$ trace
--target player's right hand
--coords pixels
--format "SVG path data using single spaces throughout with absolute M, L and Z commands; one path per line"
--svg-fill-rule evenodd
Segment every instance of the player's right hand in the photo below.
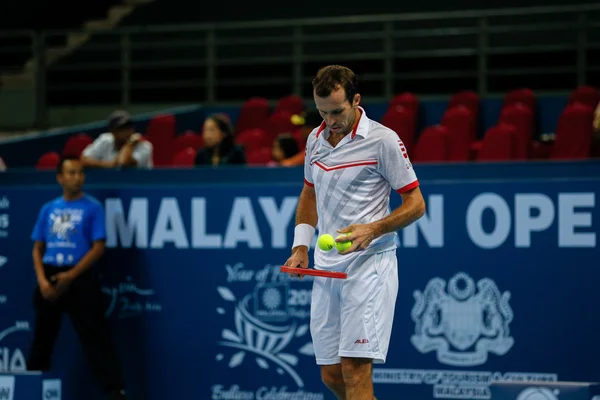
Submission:
M 52 284 L 47 280 L 46 280 L 40 283 L 40 291 L 44 299 L 53 302 L 58 298 L 58 294 L 56 290 Z
M 304 246 L 298 246 L 292 250 L 292 254 L 290 258 L 286 261 L 284 265 L 289 267 L 308 268 L 309 260 L 308 247 Z M 301 279 L 305 276 L 303 275 L 299 275 L 291 274 L 292 277 L 297 277 Z

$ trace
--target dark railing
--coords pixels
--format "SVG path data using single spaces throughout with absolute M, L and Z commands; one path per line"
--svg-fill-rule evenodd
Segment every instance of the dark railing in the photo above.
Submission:
M 319 66 L 329 63 L 343 63 L 359 71 L 364 94 L 373 100 L 388 99 L 394 94 L 408 89 L 423 95 L 446 94 L 465 89 L 475 90 L 481 95 L 501 93 L 513 87 L 532 86 L 538 91 L 567 91 L 579 84 L 600 83 L 600 57 L 596 56 L 600 47 L 600 4 L 589 5 L 361 16 L 165 26 L 125 27 L 104 31 L 24 33 L 12 34 L 11 40 L 22 39 L 17 45 L 0 47 L 0 72 L 18 72 L 25 59 L 11 65 L 7 53 L 29 57 L 31 77 L 41 98 L 37 104 L 44 109 L 47 100 L 53 104 L 76 103 L 106 103 L 126 105 L 145 102 L 194 102 L 207 104 L 240 102 L 256 94 L 273 99 L 291 93 L 311 97 L 310 80 Z M 84 37 L 83 44 L 68 54 L 48 51 L 48 44 L 65 39 L 66 35 Z M 0 44 L 8 39 L 0 37 Z

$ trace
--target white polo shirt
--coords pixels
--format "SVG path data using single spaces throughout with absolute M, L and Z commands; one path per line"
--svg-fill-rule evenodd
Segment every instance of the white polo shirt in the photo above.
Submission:
M 113 133 L 108 132 L 102 134 L 83 150 L 82 155 L 85 157 L 100 161 L 112 161 L 116 159 L 119 153 L 115 148 Z M 152 145 L 149 141 L 142 140 L 136 144 L 131 155 L 137 162 L 137 168 L 140 168 L 153 169 L 153 159 L 152 161 L 153 149 Z
M 315 188 L 317 205 L 319 234 L 330 234 L 337 238 L 337 230 L 353 224 L 366 224 L 382 219 L 391 213 L 389 205 L 391 188 L 399 194 L 419 186 L 417 178 L 403 143 L 394 131 L 368 118 L 364 110 L 359 106 L 361 114 L 359 121 L 354 130 L 343 138 L 335 148 L 327 141 L 331 133 L 324 122 L 309 135 L 307 142 L 304 169 L 305 183 Z M 315 267 L 322 269 L 342 269 L 354 258 L 361 255 L 396 249 L 395 240 L 397 232 L 385 234 L 371 242 L 367 249 L 341 256 L 335 249 L 327 253 L 315 247 Z

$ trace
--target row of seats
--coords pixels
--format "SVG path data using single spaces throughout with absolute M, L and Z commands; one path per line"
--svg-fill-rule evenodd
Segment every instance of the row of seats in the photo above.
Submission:
M 529 89 L 517 89 L 506 94 L 497 124 L 486 130 L 482 139 L 477 139 L 477 128 L 480 122 L 480 102 L 476 93 L 468 91 L 457 93 L 452 97 L 439 125 L 426 127 L 417 138 L 415 129 L 418 109 L 416 98 L 410 94 L 402 94 L 393 99 L 388 110 L 382 120 L 383 124 L 395 130 L 404 141 L 415 162 L 440 162 L 455 161 L 462 162 L 471 160 L 486 161 L 497 161 L 539 159 L 577 159 L 588 158 L 592 154 L 593 120 L 594 110 L 600 101 L 600 92 L 591 86 L 580 86 L 570 94 L 567 105 L 561 114 L 554 136 L 554 142 L 547 144 L 534 140 L 536 110 L 534 93 Z
M 560 117 L 555 134 L 555 142 L 548 146 L 534 140 L 536 103 L 534 91 L 527 89 L 517 89 L 506 94 L 497 124 L 488 129 L 481 140 L 476 139 L 480 115 L 480 99 L 476 93 L 469 91 L 457 92 L 451 99 L 439 125 L 426 127 L 417 135 L 419 115 L 419 100 L 413 93 L 404 93 L 394 96 L 380 122 L 395 131 L 403 141 L 414 162 L 485 161 L 540 159 L 589 158 L 591 145 L 593 110 L 600 101 L 600 91 L 588 86 L 581 86 L 570 94 L 567 106 Z M 252 97 L 242 105 L 235 127 L 235 141 L 244 147 L 250 164 L 266 164 L 270 159 L 273 141 L 280 133 L 293 133 L 301 148 L 305 147 L 297 123 L 293 120 L 306 109 L 303 99 L 298 96 L 287 96 L 280 99 L 272 111 L 266 99 Z M 203 147 L 202 135 L 192 130 L 177 135 L 175 116 L 168 114 L 154 117 L 149 123 L 144 138 L 152 143 L 154 148 L 154 166 L 159 167 L 190 165 L 191 154 Z M 69 138 L 62 151 L 62 155 L 79 155 L 92 140 L 88 134 L 80 133 Z M 51 167 L 56 155 L 41 157 L 38 167 Z

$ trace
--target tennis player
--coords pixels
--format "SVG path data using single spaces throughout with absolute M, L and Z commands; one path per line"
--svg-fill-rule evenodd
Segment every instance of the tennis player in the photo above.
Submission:
M 360 103 L 361 97 L 357 90 L 357 78 L 353 71 L 343 66 L 331 65 L 320 69 L 312 82 L 314 100 L 324 122 L 310 134 L 307 143 L 304 167 L 305 180 L 297 208 L 295 233 L 291 257 L 285 262 L 286 266 L 308 268 L 309 260 L 308 250 L 317 226 L 320 234 L 348 235 L 338 241 L 352 241 L 352 246 L 343 252 L 314 250 L 315 269 L 346 272 L 349 277 L 344 280 L 315 276 L 312 293 L 310 329 L 317 363 L 320 367 L 323 383 L 341 400 L 363 400 L 374 399 L 372 379 L 372 363 L 385 363 L 391 335 L 398 284 L 398 277 L 395 238 L 397 230 L 404 228 L 425 214 L 425 205 L 416 175 L 402 142 L 395 132 L 368 118 Z M 402 197 L 402 205 L 390 213 L 389 201 L 392 189 Z

